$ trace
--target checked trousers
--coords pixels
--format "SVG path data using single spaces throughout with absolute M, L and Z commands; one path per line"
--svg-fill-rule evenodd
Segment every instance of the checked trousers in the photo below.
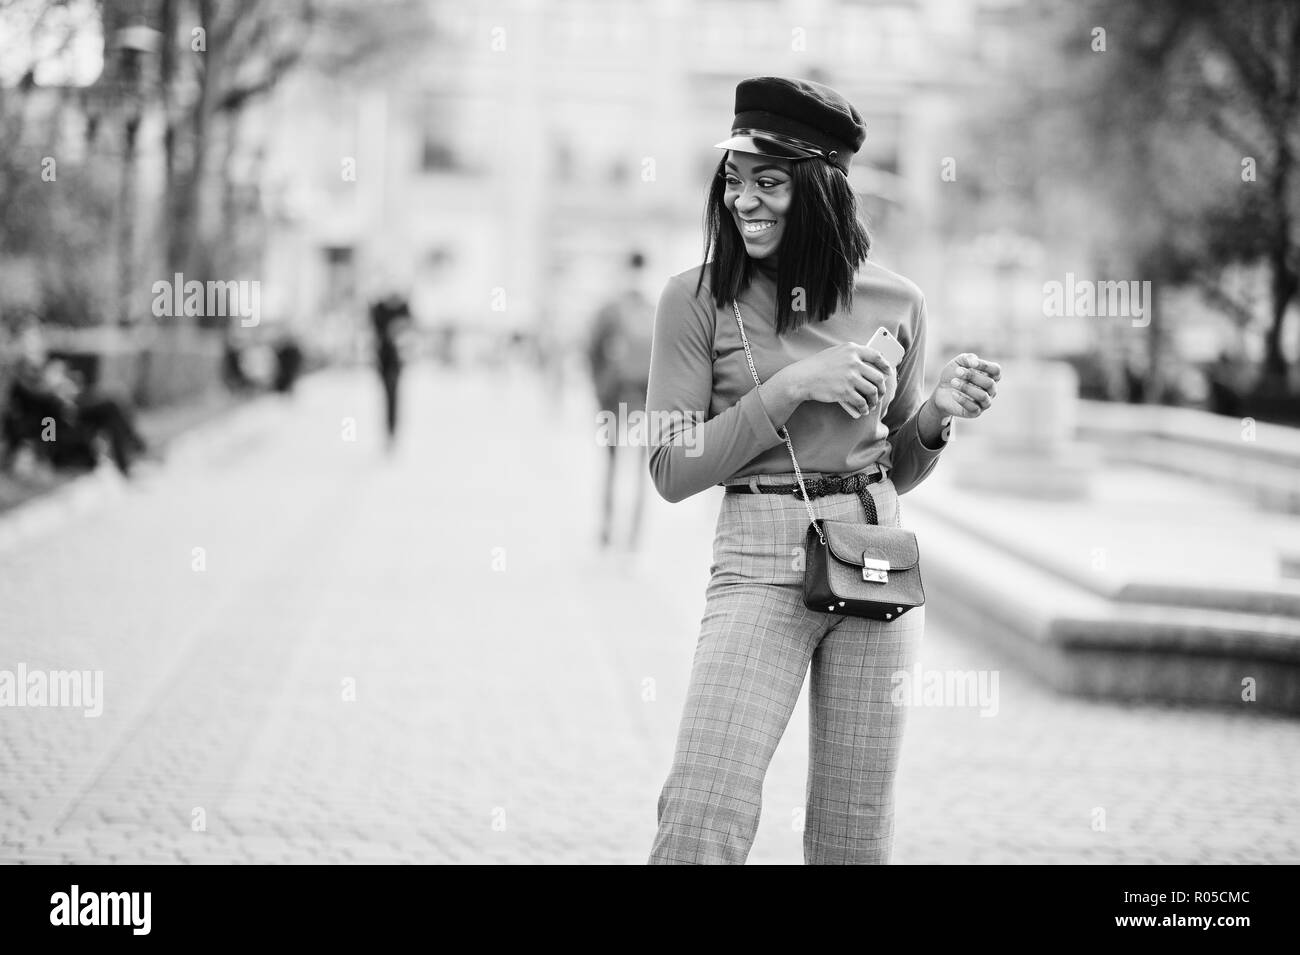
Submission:
M 809 675 L 809 759 L 803 839 L 806 864 L 888 864 L 894 835 L 894 785 L 907 709 L 891 702 L 895 673 L 912 667 L 924 628 L 924 606 L 886 622 L 808 610 L 802 601 L 802 555 L 809 516 L 800 497 L 773 494 L 725 494 L 718 519 L 706 603 L 672 764 L 658 801 L 658 826 L 649 864 L 742 864 L 748 856 L 760 820 L 764 775 Z M 812 500 L 818 519 L 867 521 L 862 502 L 856 494 L 845 492 Z M 898 495 L 889 476 L 868 486 L 881 525 L 901 525 Z M 792 474 L 760 475 L 758 483 L 793 484 Z

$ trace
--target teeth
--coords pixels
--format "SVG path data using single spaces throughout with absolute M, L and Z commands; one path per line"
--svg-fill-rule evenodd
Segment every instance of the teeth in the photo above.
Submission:
M 770 221 L 765 222 L 745 223 L 744 228 L 745 232 L 749 234 L 754 234 L 765 230 L 774 226 L 776 222 Z

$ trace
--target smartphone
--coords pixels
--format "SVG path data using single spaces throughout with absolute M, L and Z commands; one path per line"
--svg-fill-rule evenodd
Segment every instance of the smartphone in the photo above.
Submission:
M 905 349 L 889 331 L 883 326 L 878 328 L 868 343 L 868 347 L 877 350 L 896 370 L 905 355 Z

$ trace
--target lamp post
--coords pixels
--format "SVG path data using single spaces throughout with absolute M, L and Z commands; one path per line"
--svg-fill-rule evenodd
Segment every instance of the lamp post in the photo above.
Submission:
M 149 57 L 158 51 L 161 32 L 142 24 L 117 29 L 112 46 L 116 60 L 116 91 L 123 116 L 123 153 L 119 199 L 118 245 L 118 326 L 130 326 L 133 282 L 136 204 L 136 143 L 138 130 L 144 114 Z

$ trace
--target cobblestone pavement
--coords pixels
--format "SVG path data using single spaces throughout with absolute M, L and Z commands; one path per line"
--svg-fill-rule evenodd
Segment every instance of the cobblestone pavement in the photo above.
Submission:
M 642 552 L 602 554 L 594 544 L 600 460 L 592 409 L 578 384 L 559 390 L 522 375 L 451 373 L 416 367 L 407 375 L 404 443 L 387 456 L 378 435 L 380 387 L 365 371 L 320 374 L 215 460 L 179 459 L 92 510 L 0 555 L 0 669 L 103 671 L 103 715 L 89 719 L 78 708 L 0 707 L 0 862 L 433 862 L 642 863 L 648 852 L 699 625 L 719 491 L 670 506 L 650 493 Z M 990 650 L 962 641 L 961 612 L 931 593 L 921 670 L 998 671 L 997 713 L 984 717 L 977 706 L 913 707 L 900 779 L 896 863 L 1045 862 L 1300 862 L 1300 723 L 1243 712 L 1177 710 L 1058 698 Z M 753 863 L 799 863 L 807 724 L 802 701 L 770 770 Z

